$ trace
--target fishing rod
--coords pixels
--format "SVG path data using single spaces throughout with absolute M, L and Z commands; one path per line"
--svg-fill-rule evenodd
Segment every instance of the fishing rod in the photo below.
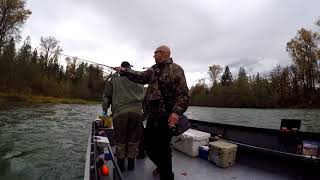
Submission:
M 77 56 L 72 56 L 60 53 L 60 55 L 67 57 L 72 57 L 76 59 L 77 60 L 79 60 L 85 62 L 89 62 L 89 63 L 98 65 L 103 66 L 109 68 L 113 70 L 115 69 L 115 67 L 109 66 L 104 64 L 98 63 L 88 60 L 81 58 L 75 57 Z
M 72 56 L 65 54 L 60 53 L 60 55 L 67 57 L 72 57 L 76 59 L 77 60 L 84 61 L 82 62 L 87 62 L 89 63 L 98 65 L 106 67 L 111 69 L 115 71 L 116 71 L 115 69 L 116 67 L 109 66 L 104 64 L 93 62 L 95 61 L 86 60 L 88 59 L 79 58 L 75 56 Z M 125 70 L 121 71 L 129 74 L 133 74 L 135 75 L 136 73 Z

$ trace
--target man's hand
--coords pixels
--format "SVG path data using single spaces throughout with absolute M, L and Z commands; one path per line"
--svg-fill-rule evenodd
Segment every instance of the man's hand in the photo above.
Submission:
M 171 113 L 169 117 L 168 121 L 170 128 L 174 127 L 178 122 L 180 117 L 179 116 L 179 115 L 175 113 Z
M 125 71 L 126 69 L 125 68 L 120 66 L 121 67 L 118 67 L 112 68 L 117 72 Z

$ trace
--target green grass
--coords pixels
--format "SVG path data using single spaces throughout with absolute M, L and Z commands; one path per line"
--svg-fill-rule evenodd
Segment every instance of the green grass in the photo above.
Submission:
M 18 102 L 37 103 L 43 103 L 62 104 L 98 104 L 102 102 L 84 100 L 82 99 L 71 99 L 61 98 L 46 96 L 27 95 L 16 93 L 1 93 L 0 91 L 0 103 L 11 102 Z

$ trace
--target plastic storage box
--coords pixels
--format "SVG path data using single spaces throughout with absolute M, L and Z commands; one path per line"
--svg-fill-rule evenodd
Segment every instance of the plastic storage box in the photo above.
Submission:
M 199 149 L 199 157 L 203 159 L 208 160 L 209 150 L 209 146 L 200 146 Z
M 226 168 L 233 165 L 235 162 L 237 147 L 237 145 L 233 144 L 220 140 L 218 141 L 214 141 L 209 143 L 209 161 L 211 161 L 217 165 L 218 166 L 224 168 Z
M 209 141 L 210 134 L 208 133 L 192 129 L 189 129 L 184 133 L 179 136 L 173 138 L 173 147 L 178 150 L 185 153 L 190 156 L 193 157 L 197 157 L 199 154 L 199 146 L 206 145 L 208 145 Z
M 302 154 L 306 156 L 315 157 L 320 157 L 320 153 L 319 149 L 320 147 L 320 143 L 318 142 L 305 140 L 304 139 L 303 144 Z

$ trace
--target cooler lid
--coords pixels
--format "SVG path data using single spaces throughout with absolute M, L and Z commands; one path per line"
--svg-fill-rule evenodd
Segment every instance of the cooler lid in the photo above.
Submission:
M 201 140 L 205 140 L 210 138 L 210 133 L 208 133 L 192 129 L 189 129 L 181 135 L 182 138 L 194 140 L 200 141 Z
M 232 149 L 237 148 L 237 145 L 230 143 L 220 140 L 218 141 L 214 141 L 209 143 L 210 146 L 219 147 L 217 148 L 226 149 Z

